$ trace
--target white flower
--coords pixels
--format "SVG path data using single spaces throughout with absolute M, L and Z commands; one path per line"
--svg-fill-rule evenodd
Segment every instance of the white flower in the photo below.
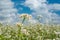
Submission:
M 22 26 L 24 24 L 20 23 L 15 24 L 18 26 Z
M 26 29 L 22 29 L 21 32 L 27 35 L 29 35 L 29 34 Z
M 55 32 L 54 30 L 55 34 L 60 34 L 60 32 Z
M 20 18 L 24 18 L 28 19 L 32 18 L 32 16 L 27 14 L 22 14 L 21 13 Z

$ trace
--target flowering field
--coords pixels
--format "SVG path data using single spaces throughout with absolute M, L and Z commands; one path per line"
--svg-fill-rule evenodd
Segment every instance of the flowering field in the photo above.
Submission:
M 22 19 L 22 23 L 18 23 L 14 25 L 6 25 L 0 24 L 0 40 L 60 40 L 60 25 L 51 25 L 43 24 L 39 23 L 33 24 L 24 25 L 24 21 L 27 19 L 30 19 L 31 17 L 31 15 L 27 15 L 25 14 L 21 16 L 20 16 L 23 20 Z
M 56 25 L 57 26 L 53 25 L 46 25 L 38 24 L 25 26 L 21 24 L 13 25 L 14 26 L 4 25 L 0 24 L 0 40 L 50 40 L 48 39 L 53 40 L 59 40 L 60 36 L 59 34 L 60 30 L 60 26 Z

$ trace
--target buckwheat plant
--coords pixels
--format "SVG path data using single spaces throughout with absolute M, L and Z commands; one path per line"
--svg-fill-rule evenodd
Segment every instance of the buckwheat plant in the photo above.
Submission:
M 28 19 L 28 20 L 32 18 L 32 16 L 28 14 L 22 14 L 21 13 L 20 18 L 24 19 L 22 21 L 23 24 L 26 19 Z

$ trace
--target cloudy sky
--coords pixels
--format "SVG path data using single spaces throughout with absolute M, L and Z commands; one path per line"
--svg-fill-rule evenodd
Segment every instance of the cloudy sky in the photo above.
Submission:
M 40 21 L 42 23 L 49 23 L 60 24 L 60 0 L 0 0 L 0 22 L 3 23 L 14 23 L 18 21 L 19 21 L 19 17 L 17 17 L 21 14 L 25 13 L 29 14 L 33 16 L 33 19 L 30 20 L 30 22 L 36 22 L 37 21 L 36 17 L 39 15 L 43 16 L 42 17 Z

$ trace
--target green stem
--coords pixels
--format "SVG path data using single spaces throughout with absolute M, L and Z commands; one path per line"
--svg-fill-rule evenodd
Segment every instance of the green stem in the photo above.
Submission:
M 22 21 L 23 24 L 25 20 L 25 16 Z

